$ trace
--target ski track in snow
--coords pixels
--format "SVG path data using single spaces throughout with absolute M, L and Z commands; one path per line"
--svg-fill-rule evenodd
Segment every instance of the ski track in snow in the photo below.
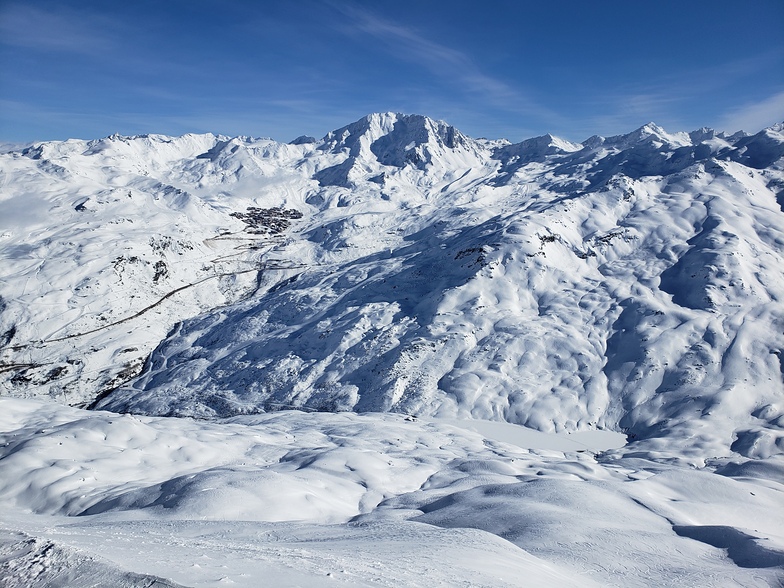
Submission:
M 258 586 L 260 577 L 274 586 L 650 586 L 784 586 L 784 383 L 781 353 L 784 346 L 784 136 L 781 124 L 756 134 L 727 136 L 708 130 L 671 134 L 651 123 L 629 134 L 573 144 L 548 135 L 517 143 L 469 139 L 448 124 L 417 116 L 376 113 L 311 143 L 208 135 L 120 137 L 43 143 L 0 153 L 0 573 L 2 586 Z

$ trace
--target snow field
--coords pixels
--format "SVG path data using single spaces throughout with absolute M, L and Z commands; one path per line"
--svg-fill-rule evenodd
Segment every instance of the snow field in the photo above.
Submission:
M 380 414 L 282 412 L 209 422 L 177 418 L 143 417 L 62 408 L 43 401 L 2 399 L 2 438 L 0 442 L 0 490 L 6 524 L 33 537 L 104 559 L 124 573 L 152 574 L 188 586 L 210 585 L 219 573 L 239 585 L 253 586 L 263 572 L 277 574 L 283 585 L 296 585 L 293 578 L 334 576 L 348 585 L 388 585 L 405 580 L 407 584 L 518 586 L 523 578 L 566 586 L 644 586 L 654 577 L 659 585 L 763 586 L 779 577 L 784 558 L 781 459 L 746 461 L 746 468 L 769 468 L 762 478 L 749 475 L 743 465 L 723 463 L 701 471 L 587 450 L 564 452 L 555 448 L 571 442 L 570 435 L 520 434 L 516 442 L 539 447 L 526 449 L 491 439 L 446 422 Z M 24 569 L 25 555 L 8 560 Z M 593 443 L 616 444 L 609 436 Z M 436 528 L 457 529 L 452 536 Z

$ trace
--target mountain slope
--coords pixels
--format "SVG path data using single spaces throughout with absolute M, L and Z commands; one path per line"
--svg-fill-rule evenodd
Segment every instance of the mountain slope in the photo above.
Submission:
M 294 407 L 318 410 L 386 411 L 493 419 L 558 431 L 602 427 L 625 431 L 635 441 L 628 449 L 651 457 L 695 460 L 737 452 L 753 458 L 784 452 L 784 387 L 780 357 L 784 342 L 784 217 L 780 202 L 784 184 L 782 127 L 729 137 L 708 130 L 671 134 L 652 124 L 620 137 L 592 137 L 579 146 L 547 135 L 517 144 L 469 139 L 449 125 L 414 115 L 376 114 L 331 133 L 320 141 L 298 140 L 288 145 L 262 140 L 206 136 L 125 138 L 45 144 L 3 156 L 4 199 L 20 209 L 2 242 L 12 270 L 4 276 L 5 393 L 62 395 L 73 404 L 101 396 L 100 408 L 160 415 L 225 416 Z M 96 328 L 138 312 L 178 288 L 196 282 L 138 318 L 90 333 Z M 34 192 L 41 212 L 17 232 Z M 84 252 L 73 268 L 56 270 L 74 251 Z M 122 271 L 109 269 L 116 258 L 124 259 Z M 31 306 L 45 293 L 47 306 Z M 163 339 L 142 368 L 140 362 Z

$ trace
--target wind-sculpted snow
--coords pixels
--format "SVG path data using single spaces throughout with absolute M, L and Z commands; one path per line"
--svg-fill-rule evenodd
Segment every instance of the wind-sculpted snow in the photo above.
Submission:
M 526 449 L 497 441 L 442 421 L 383 414 L 277 412 L 210 422 L 83 411 L 34 400 L 0 399 L 0 489 L 4 525 L 15 528 L 0 540 L 0 573 L 21 585 L 34 574 L 50 581 L 65 569 L 82 570 L 87 578 L 102 574 L 107 584 L 137 574 L 152 574 L 177 585 L 206 586 L 227 583 L 256 587 L 262 577 L 273 586 L 308 585 L 504 586 L 537 585 L 574 586 L 683 586 L 776 585 L 784 561 L 782 459 L 718 461 L 702 471 L 599 452 L 586 445 L 579 451 L 560 450 L 574 435 L 519 436 Z

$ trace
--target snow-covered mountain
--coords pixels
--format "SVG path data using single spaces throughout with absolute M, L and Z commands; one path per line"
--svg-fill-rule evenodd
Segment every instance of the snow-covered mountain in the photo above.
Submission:
M 781 351 L 784 347 L 784 215 L 782 209 L 784 138 L 781 126 L 731 138 L 707 129 L 671 135 L 652 123 L 622 137 L 592 137 L 580 146 L 548 135 L 514 144 L 470 139 L 449 125 L 420 116 L 373 114 L 317 140 L 281 144 L 262 139 L 197 136 L 152 136 L 44 143 L 2 155 L 3 183 L 3 387 L 10 396 L 49 395 L 76 405 L 101 397 L 100 408 L 160 415 L 226 416 L 292 407 L 331 411 L 381 411 L 500 420 L 558 432 L 600 427 L 624 431 L 651 450 L 699 443 L 707 457 L 726 454 L 767 455 L 784 450 Z
M 764 585 L 784 563 L 784 538 L 777 532 L 784 499 L 784 125 L 729 136 L 706 129 L 671 134 L 652 123 L 623 136 L 589 138 L 579 145 L 547 134 L 518 143 L 469 138 L 448 124 L 418 115 L 373 114 L 318 139 L 303 136 L 286 145 L 267 139 L 206 135 L 113 137 L 92 141 L 47 142 L 0 151 L 0 391 L 3 396 L 0 499 L 40 514 L 99 517 L 69 535 L 2 507 L 24 537 L 0 539 L 0 564 L 31 570 L 50 549 L 110 583 L 133 582 L 128 572 L 162 575 L 183 560 L 180 550 L 228 537 L 229 527 L 154 526 L 155 533 L 182 539 L 160 547 L 171 567 L 135 566 L 128 550 L 120 572 L 108 563 L 86 563 L 79 549 L 95 550 L 92 523 L 132 542 L 147 534 L 145 526 L 122 527 L 126 517 L 258 521 L 352 527 L 277 527 L 275 532 L 295 547 L 302 536 L 355 550 L 372 535 L 420 570 L 432 569 L 433 552 L 407 553 L 402 543 L 451 541 L 417 524 L 478 529 L 515 543 L 515 553 L 481 535 L 461 535 L 463 553 L 493 553 L 486 567 L 459 569 L 470 585 L 520 585 L 492 579 L 498 564 L 555 585 L 643 585 L 654 576 L 659 585 Z M 404 585 L 456 585 L 460 558 L 453 549 L 435 577 L 411 571 Z M 540 447 L 528 438 L 513 450 L 497 436 L 501 421 L 553 434 Z M 592 431 L 623 433 L 629 442 L 576 450 L 562 441 Z M 368 579 L 378 552 L 336 560 L 356 578 Z M 248 526 L 225 550 L 238 555 L 259 539 Z M 257 560 L 274 568 L 280 557 L 269 552 Z M 196 571 L 177 574 L 198 586 Z M 576 543 L 563 542 L 566 520 Z M 139 418 L 63 405 L 148 416 Z M 307 557 L 329 561 L 332 550 Z

